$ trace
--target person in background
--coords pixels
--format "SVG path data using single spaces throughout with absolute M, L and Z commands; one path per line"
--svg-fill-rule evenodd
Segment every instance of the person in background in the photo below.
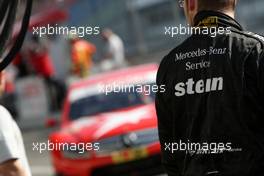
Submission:
M 54 76 L 55 72 L 54 66 L 51 58 L 49 54 L 47 43 L 43 42 L 38 36 L 33 35 L 29 44 L 26 49 L 26 56 L 29 60 L 29 62 L 32 68 L 31 69 L 37 74 L 47 80 Z
M 15 57 L 12 63 L 15 68 L 17 71 L 16 79 L 17 78 L 22 78 L 28 76 L 30 74 L 30 70 L 29 65 L 24 55 L 23 51 L 20 51 Z
M 77 76 L 77 77 L 84 78 L 90 75 L 90 71 L 93 65 L 93 61 L 92 58 L 96 51 L 96 47 L 91 43 L 85 40 L 79 38 L 75 35 L 70 35 L 71 52 L 72 60 L 72 70 L 73 74 Z
M 47 43 L 44 42 L 37 36 L 32 35 L 31 41 L 25 49 L 25 56 L 28 60 L 28 64 L 30 65 L 32 71 L 44 79 L 47 86 L 48 93 L 50 98 L 50 109 L 51 111 L 55 111 L 61 108 L 62 104 L 63 99 L 64 100 L 66 88 L 64 83 L 56 79 L 55 78 L 55 70 L 48 48 Z
M 31 172 L 30 171 L 29 166 L 25 152 L 22 136 L 20 130 L 15 122 L 12 118 L 10 114 L 4 107 L 0 105 L 0 176 L 31 176 Z M 4 72 L 0 73 L 0 95 L 3 90 L 5 86 L 4 75 L 3 73 Z
M 101 66 L 103 71 L 110 70 L 116 68 L 121 68 L 125 66 L 126 66 L 125 56 L 124 45 L 122 39 L 110 29 L 104 29 L 102 32 L 102 37 L 105 42 L 106 45 L 105 50 L 103 57 L 103 60 Z

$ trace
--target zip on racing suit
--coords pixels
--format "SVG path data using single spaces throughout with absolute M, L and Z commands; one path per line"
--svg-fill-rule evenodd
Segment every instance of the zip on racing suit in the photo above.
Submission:
M 202 31 L 213 27 L 218 28 L 222 27 L 227 30 L 224 34 L 213 36 L 206 33 L 192 35 L 180 45 L 171 51 L 161 62 L 157 77 L 157 84 L 159 87 L 163 85 L 167 89 L 164 92 L 160 91 L 156 94 L 156 107 L 158 119 L 158 124 L 159 134 L 162 151 L 162 162 L 169 176 L 193 176 L 216 175 L 241 176 L 248 175 L 253 176 L 264 175 L 264 70 L 264 40 L 261 36 L 248 32 L 243 31 L 242 27 L 232 18 L 219 12 L 209 11 L 203 11 L 198 13 L 195 19 L 195 26 L 202 28 L 203 27 Z

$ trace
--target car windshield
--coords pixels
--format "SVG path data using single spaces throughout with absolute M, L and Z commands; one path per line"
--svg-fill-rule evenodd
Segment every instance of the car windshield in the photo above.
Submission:
M 73 120 L 77 119 L 81 117 L 94 115 L 99 113 L 108 112 L 128 107 L 137 105 L 144 104 L 143 100 L 140 94 L 135 92 L 124 92 L 116 93 L 112 92 L 114 93 L 110 93 L 106 96 L 105 94 L 98 94 L 85 97 L 76 101 L 71 104 L 69 117 L 70 116 L 71 120 Z

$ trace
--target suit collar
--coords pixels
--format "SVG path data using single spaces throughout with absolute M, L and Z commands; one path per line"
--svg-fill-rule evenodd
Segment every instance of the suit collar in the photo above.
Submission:
M 220 12 L 214 11 L 201 11 L 199 12 L 198 12 L 194 19 L 194 22 L 195 26 L 200 27 L 204 26 L 209 27 L 216 26 L 216 27 L 220 26 L 225 27 L 230 27 L 237 30 L 242 31 L 243 29 L 242 27 L 236 20 L 229 16 Z

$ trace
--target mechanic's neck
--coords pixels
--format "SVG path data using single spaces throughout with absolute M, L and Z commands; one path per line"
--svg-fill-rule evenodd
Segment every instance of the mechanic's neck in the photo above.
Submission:
M 224 10 L 220 11 L 220 12 L 233 18 L 235 18 L 235 12 L 232 10 Z
M 216 11 L 224 14 L 229 16 L 233 18 L 235 17 L 235 13 L 234 10 L 224 9 L 213 10 L 209 9 L 202 9 L 198 11 L 204 11 L 202 10 L 208 11 L 206 10 L 212 11 Z

